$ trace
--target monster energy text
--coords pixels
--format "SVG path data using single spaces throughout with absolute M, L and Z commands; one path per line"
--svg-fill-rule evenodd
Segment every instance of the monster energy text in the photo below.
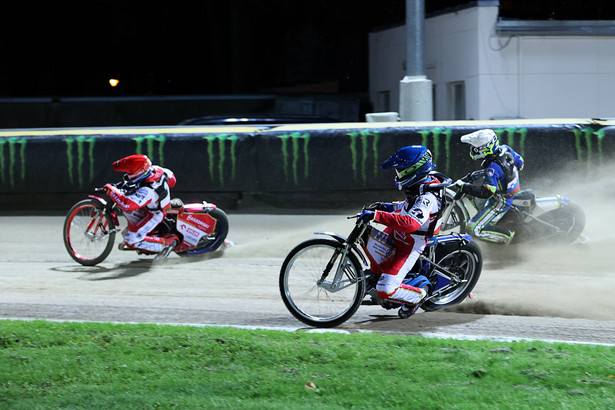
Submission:
M 591 163 L 593 152 L 593 137 L 596 137 L 596 150 L 599 156 L 600 164 L 603 160 L 603 140 L 605 135 L 605 131 L 603 128 L 596 130 L 590 127 L 585 127 L 581 129 L 572 129 L 575 139 L 575 145 L 578 162 L 585 160 L 588 165 Z M 583 141 L 585 146 L 583 148 Z
M 166 139 L 164 135 L 148 135 L 132 138 L 136 143 L 136 154 L 143 155 L 143 144 L 145 143 L 147 150 L 146 154 L 153 162 L 157 162 L 160 166 L 164 166 L 164 146 Z M 156 150 L 154 144 L 156 141 L 158 144 L 158 160 L 155 160 L 156 156 L 154 155 Z
M 3 185 L 8 185 L 13 189 L 15 186 L 15 170 L 17 163 L 17 145 L 20 146 L 19 152 L 20 164 L 21 164 L 19 177 L 22 183 L 25 182 L 26 172 L 26 162 L 25 158 L 26 142 L 27 142 L 26 138 L 11 137 L 0 139 L 0 179 Z M 5 157 L 5 146 L 7 146 L 8 156 L 8 165 Z
M 212 135 L 203 137 L 207 142 L 208 167 L 209 171 L 210 179 L 213 183 L 215 180 L 216 169 L 215 164 L 215 153 L 217 150 L 218 156 L 217 169 L 218 181 L 221 186 L 225 184 L 225 165 L 227 141 L 230 142 L 230 149 L 231 173 L 230 177 L 234 182 L 236 174 L 236 148 L 238 137 L 234 135 L 219 134 L 221 135 Z
M 352 167 L 354 179 L 357 180 L 360 172 L 361 181 L 366 185 L 367 179 L 367 163 L 370 153 L 373 160 L 372 169 L 374 177 L 376 177 L 379 169 L 378 166 L 378 144 L 380 136 L 379 131 L 363 130 L 361 131 L 348 133 L 350 140 L 350 150 L 352 161 Z M 360 143 L 360 150 L 357 144 L 358 140 Z
M 422 141 L 421 145 L 431 148 L 434 162 L 438 164 L 441 153 L 440 146 L 441 137 L 444 137 L 444 155 L 445 157 L 444 172 L 448 173 L 450 169 L 450 146 L 452 135 L 452 129 L 432 128 L 434 129 L 429 129 L 418 131 L 422 137 Z M 428 140 L 431 135 L 433 141 L 433 145 L 428 144 Z
M 505 144 L 516 150 L 518 149 L 521 156 L 525 156 L 525 143 L 527 136 L 528 132 L 527 128 L 519 128 L 511 127 L 509 128 L 504 128 L 494 129 L 494 131 L 498 136 L 499 140 L 501 144 Z M 519 138 L 519 144 L 517 148 L 515 145 L 515 138 L 518 134 Z M 506 140 L 503 139 L 506 137 Z
M 67 158 L 69 182 L 74 185 L 75 183 L 75 171 L 77 175 L 77 184 L 79 188 L 83 188 L 84 186 L 83 166 L 85 161 L 86 153 L 86 147 L 87 149 L 87 155 L 89 162 L 88 182 L 93 181 L 94 169 L 94 155 L 95 137 L 90 137 L 80 136 L 73 138 L 65 138 Z M 76 167 L 73 151 L 74 144 L 76 147 L 77 162 Z
M 292 160 L 291 164 L 292 170 L 292 180 L 295 186 L 299 184 L 298 162 L 300 157 L 299 150 L 300 152 L 300 144 L 302 141 L 303 163 L 304 161 L 303 176 L 304 180 L 308 179 L 309 171 L 309 157 L 308 144 L 310 139 L 310 135 L 306 133 L 295 132 L 291 134 L 278 135 L 282 142 L 281 151 L 282 149 L 284 180 L 289 181 L 290 177 L 288 168 L 289 164 L 289 158 L 288 141 L 291 140 L 292 154 Z

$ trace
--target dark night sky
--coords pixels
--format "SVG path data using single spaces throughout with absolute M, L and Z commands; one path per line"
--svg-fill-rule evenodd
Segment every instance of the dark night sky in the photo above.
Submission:
M 367 32 L 378 25 L 404 22 L 404 0 L 375 1 L 275 0 L 228 0 L 223 1 L 167 2 L 92 1 L 77 9 L 58 8 L 57 3 L 45 2 L 41 6 L 25 5 L 13 7 L 12 18 L 0 27 L 3 40 L 0 49 L 3 64 L 0 70 L 0 96 L 42 96 L 253 93 L 294 86 L 298 84 L 335 83 L 339 91 L 365 91 L 367 80 Z M 120 78 L 120 87 L 111 90 L 106 80 L 111 77 Z
M 404 24 L 405 0 L 218 0 L 149 2 L 112 0 L 81 2 L 69 9 L 60 2 L 20 2 L 19 6 L 3 7 L 2 41 L 0 45 L 0 97 L 76 96 L 265 93 L 308 90 L 345 93 L 363 93 L 367 91 L 367 40 L 369 31 L 382 26 Z M 606 18 L 613 15 L 612 0 L 523 1 L 519 0 L 501 0 L 501 13 L 516 18 Z M 426 0 L 427 13 L 467 2 L 457 0 Z M 110 77 L 120 78 L 120 86 L 113 89 L 107 84 Z

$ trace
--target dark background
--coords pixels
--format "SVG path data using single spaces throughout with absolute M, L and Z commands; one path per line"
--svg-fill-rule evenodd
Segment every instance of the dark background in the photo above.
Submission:
M 405 20 L 405 0 L 241 0 L 204 1 L 92 1 L 73 3 L 70 7 L 61 2 L 22 2 L 17 5 L 3 5 L 0 29 L 0 97 L 139 96 L 268 93 L 322 93 L 341 94 L 366 93 L 368 89 L 368 33 L 377 28 L 402 24 Z M 608 0 L 563 0 L 557 1 L 501 0 L 500 16 L 506 18 L 539 19 L 615 19 L 615 2 Z M 447 0 L 426 0 L 427 15 L 465 6 L 474 2 Z M 108 78 L 118 78 L 121 82 L 117 88 L 109 87 Z

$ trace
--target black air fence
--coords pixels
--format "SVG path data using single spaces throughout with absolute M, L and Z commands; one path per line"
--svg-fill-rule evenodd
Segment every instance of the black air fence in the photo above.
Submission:
M 401 147 L 409 145 L 425 145 L 432 151 L 437 170 L 457 179 L 480 166 L 468 156 L 469 146 L 460 142 L 461 135 L 483 128 L 491 128 L 499 135 L 500 143 L 509 145 L 525 158 L 526 164 L 521 177 L 526 182 L 537 176 L 565 170 L 583 172 L 614 159 L 615 121 L 579 120 L 507 120 L 503 121 L 483 121 L 313 124 L 270 127 L 217 127 L 82 128 L 15 130 L 0 131 L 0 200 L 2 209 L 32 208 L 43 209 L 67 209 L 78 199 L 92 193 L 94 188 L 122 179 L 111 167 L 113 161 L 135 153 L 148 155 L 154 163 L 172 169 L 178 179 L 173 193 L 186 201 L 210 200 L 230 209 L 253 203 L 264 203 L 284 207 L 326 207 L 355 203 L 359 206 L 375 196 L 388 198 L 395 195 L 392 170 L 382 171 L 378 165 Z

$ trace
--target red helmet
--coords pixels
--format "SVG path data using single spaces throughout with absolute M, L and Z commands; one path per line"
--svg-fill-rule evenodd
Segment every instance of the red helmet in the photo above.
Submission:
M 152 163 L 148 157 L 144 155 L 131 155 L 114 162 L 113 165 L 114 170 L 121 172 L 125 172 L 128 180 L 132 183 L 136 183 L 142 181 L 150 175 L 152 171 Z

